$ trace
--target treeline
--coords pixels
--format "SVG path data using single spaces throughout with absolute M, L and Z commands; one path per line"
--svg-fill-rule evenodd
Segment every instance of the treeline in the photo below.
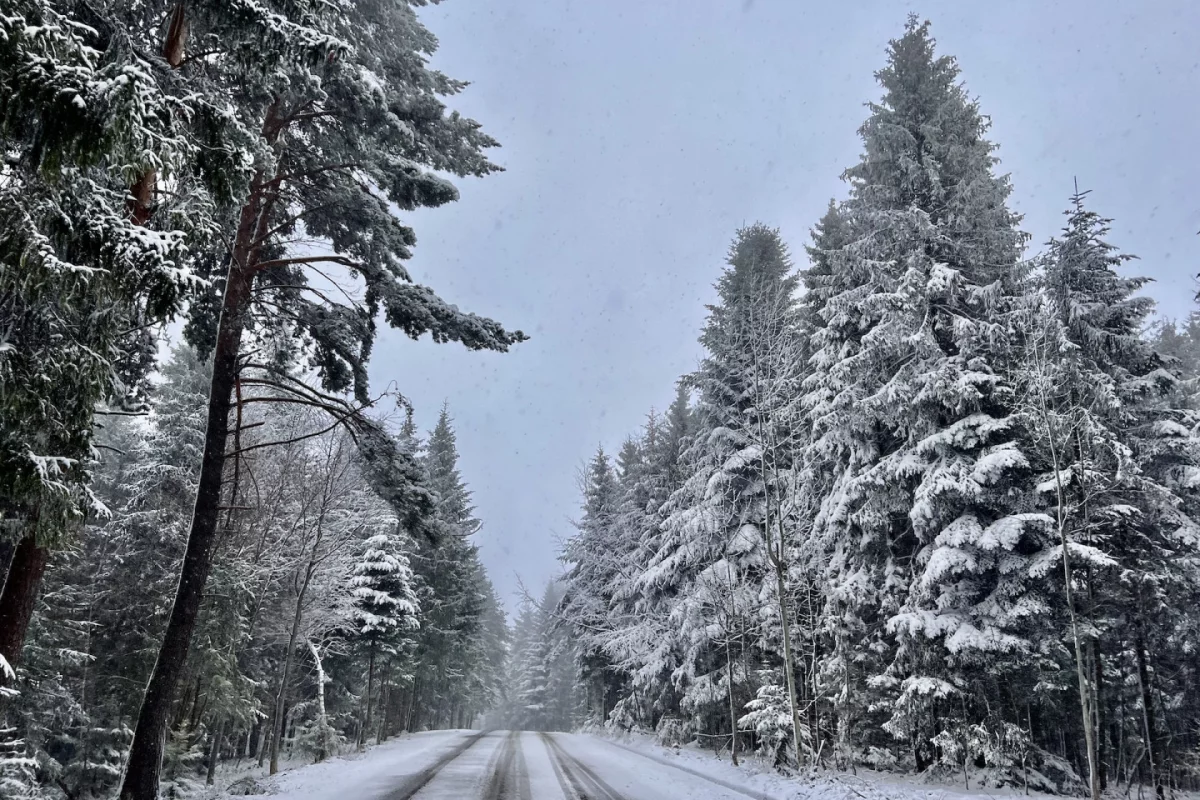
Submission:
M 1200 719 L 1200 544 L 1200 442 L 1194 389 L 1200 344 L 1195 319 L 1184 330 L 1168 324 L 1150 338 L 1152 304 L 1082 191 L 1069 200 L 1063 231 L 1032 257 L 987 135 L 988 123 L 961 83 L 954 59 L 937 55 L 927 26 L 912 18 L 877 75 L 883 92 L 860 129 L 862 156 L 843 174 L 849 190 L 814 227 L 805 265 L 797 270 L 776 230 L 756 224 L 737 231 L 701 339 L 706 354 L 665 414 L 653 414 L 612 459 L 601 450 L 588 466 L 579 530 L 565 547 L 565 595 L 557 609 L 571 624 L 591 720 L 744 751 L 756 748 L 777 764 L 945 771 L 963 780 L 1090 794 L 1138 782 L 1163 793 L 1199 785 Z
M 0 17 L 0 488 L 0 791 L 6 797 L 78 797 L 115 792 L 124 800 L 155 800 L 164 767 L 179 782 L 227 757 L 302 747 L 319 756 L 340 745 L 404 728 L 468 723 L 494 691 L 504 624 L 468 539 L 476 524 L 456 473 L 448 418 L 423 442 L 380 421 L 377 408 L 397 392 L 372 393 L 366 372 L 379 318 L 408 335 L 502 353 L 525 336 L 445 302 L 406 271 L 416 235 L 396 214 L 454 201 L 458 192 L 447 176 L 484 176 L 498 169 L 486 155 L 497 142 L 444 104 L 465 85 L 427 66 L 437 42 L 408 2 L 13 0 Z M 160 365 L 160 333 L 172 321 L 188 345 Z

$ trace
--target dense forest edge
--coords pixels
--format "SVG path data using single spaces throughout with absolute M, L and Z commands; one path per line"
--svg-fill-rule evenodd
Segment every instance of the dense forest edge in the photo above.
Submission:
M 563 549 L 562 598 L 544 612 L 571 641 L 582 682 L 573 723 L 655 733 L 664 744 L 695 743 L 731 755 L 754 753 L 785 770 L 870 768 L 918 772 L 970 787 L 1003 787 L 1096 797 L 1145 790 L 1160 797 L 1200 787 L 1200 628 L 1200 426 L 1200 315 L 1179 323 L 1156 320 L 1133 259 L 1109 241 L 1110 225 L 1080 188 L 1064 200 L 1063 230 L 1041 248 L 1030 248 L 987 133 L 989 122 L 961 82 L 954 58 L 936 53 L 928 25 L 913 17 L 876 76 L 883 92 L 860 129 L 862 155 L 843 175 L 849 192 L 816 223 L 799 269 L 776 229 L 757 223 L 736 231 L 702 334 L 703 361 L 678 381 L 676 399 L 610 454 L 601 448 L 586 466 L 579 528 Z
M 275 773 L 289 752 L 319 759 L 405 729 L 468 725 L 494 702 L 505 634 L 503 615 L 470 539 L 479 527 L 457 470 L 455 436 L 447 409 L 425 440 L 414 431 L 410 402 L 394 387 L 373 391 L 367 369 L 380 320 L 410 337 L 503 353 L 526 336 L 445 301 L 405 268 L 417 238 L 401 216 L 457 200 L 453 178 L 484 177 L 500 169 L 487 158 L 497 142 L 445 103 L 466 85 L 428 66 L 437 43 L 408 2 L 13 1 L 0 19 L 0 460 L 0 796 L 153 800 L 212 784 L 219 763 L 251 759 Z M 179 332 L 166 359 L 161 344 L 167 328 Z

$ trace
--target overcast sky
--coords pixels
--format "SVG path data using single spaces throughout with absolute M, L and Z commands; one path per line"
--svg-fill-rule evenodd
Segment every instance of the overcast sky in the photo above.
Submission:
M 376 385 L 392 382 L 415 403 L 422 428 L 431 428 L 443 399 L 449 402 L 458 430 L 462 469 L 485 525 L 477 541 L 502 598 L 513 607 L 520 575 L 535 594 L 557 570 L 557 541 L 570 534 L 578 503 L 577 471 L 600 444 L 613 453 L 650 411 L 670 402 L 675 378 L 694 367 L 701 353 L 696 339 L 735 228 L 757 219 L 780 228 L 799 264 L 810 228 L 831 198 L 845 195 L 838 175 L 857 158 L 864 102 L 879 97 L 872 73 L 884 63 L 886 42 L 901 33 L 909 9 L 931 20 L 941 52 L 958 56 L 965 83 L 994 123 L 991 134 L 1036 248 L 1058 229 L 1076 176 L 1098 212 L 1115 219 L 1112 242 L 1142 258 L 1134 267 L 1157 280 L 1149 290 L 1169 317 L 1190 313 L 1200 250 L 1200 135 L 1200 54 L 1193 37 L 1200 28 L 1200 3 L 1179 2 L 891 2 L 787 0 L 506 0 L 450 0 L 421 13 L 442 44 L 434 65 L 473 85 L 451 105 L 478 120 L 504 145 L 493 157 L 507 172 L 462 184 L 460 203 L 411 216 L 419 240 L 412 272 L 452 302 L 524 330 L 534 338 L 505 355 L 471 353 L 385 333 L 375 351 L 371 374 Z

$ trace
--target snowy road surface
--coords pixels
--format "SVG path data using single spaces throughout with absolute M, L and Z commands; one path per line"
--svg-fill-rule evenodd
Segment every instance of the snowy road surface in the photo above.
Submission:
M 324 764 L 291 772 L 276 789 L 277 796 L 298 800 L 565 800 L 740 800 L 770 797 L 750 789 L 736 789 L 729 782 L 702 776 L 601 739 L 582 735 L 498 731 L 486 732 L 456 731 L 424 734 L 382 745 L 357 761 Z

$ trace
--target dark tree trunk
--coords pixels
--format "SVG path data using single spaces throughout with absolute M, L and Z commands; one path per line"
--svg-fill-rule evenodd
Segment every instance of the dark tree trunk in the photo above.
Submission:
M 1104 694 L 1103 669 L 1100 648 L 1098 639 L 1092 638 L 1092 651 L 1094 671 L 1095 697 L 1096 708 L 1095 721 L 1095 728 L 1097 743 L 1097 758 L 1099 773 L 1099 784 L 1101 792 L 1105 791 L 1108 783 L 1108 777 L 1106 765 L 1106 757 L 1104 713 Z
M 369 660 L 368 683 L 366 701 L 365 718 L 364 723 L 360 730 L 358 745 L 359 749 L 363 747 L 369 734 L 371 723 L 375 654 L 375 648 L 372 646 L 369 653 Z
M 261 719 L 256 719 L 249 735 L 249 740 L 247 744 L 247 759 L 253 759 L 257 758 L 258 754 L 260 734 L 262 723 Z
M 5 537 L 0 537 L 0 591 L 3 588 L 17 543 L 16 539 Z
M 156 800 L 170 707 L 182 672 L 199 611 L 217 539 L 221 494 L 233 392 L 237 381 L 241 340 L 249 310 L 254 269 L 259 260 L 259 247 L 266 234 L 274 201 L 266 175 L 260 169 L 252 182 L 250 194 L 240 213 L 239 222 L 230 257 L 215 345 L 203 452 L 191 527 L 171 614 L 141 706 L 119 796 L 119 800 Z M 263 139 L 273 146 L 286 124 L 279 116 L 278 99 L 266 111 L 262 129 Z
M 203 597 L 204 588 L 211 566 L 218 525 L 231 399 L 238 368 L 238 358 L 250 293 L 251 277 L 240 265 L 249 253 L 260 204 L 251 201 L 243 209 L 238 238 L 244 243 L 231 257 L 215 348 L 204 448 L 191 527 L 173 607 L 139 713 L 119 800 L 155 800 L 171 704 L 183 669 Z
M 1155 747 L 1156 724 L 1147 658 L 1143 636 L 1139 630 L 1135 644 L 1136 656 L 1145 727 L 1147 763 L 1151 782 L 1154 786 L 1156 795 L 1161 800 L 1164 796 L 1164 791 L 1159 760 L 1160 756 Z
M 0 593 L 0 655 L 12 666 L 18 663 L 27 630 L 31 620 L 49 554 L 47 548 L 39 546 L 32 532 L 20 540 L 13 553 L 7 577 Z M 5 685 L 5 677 L 0 673 L 0 686 Z
M 223 722 L 217 724 L 213 732 L 207 767 L 206 782 L 207 787 L 214 784 L 217 761 L 219 754 L 219 747 L 223 729 Z

